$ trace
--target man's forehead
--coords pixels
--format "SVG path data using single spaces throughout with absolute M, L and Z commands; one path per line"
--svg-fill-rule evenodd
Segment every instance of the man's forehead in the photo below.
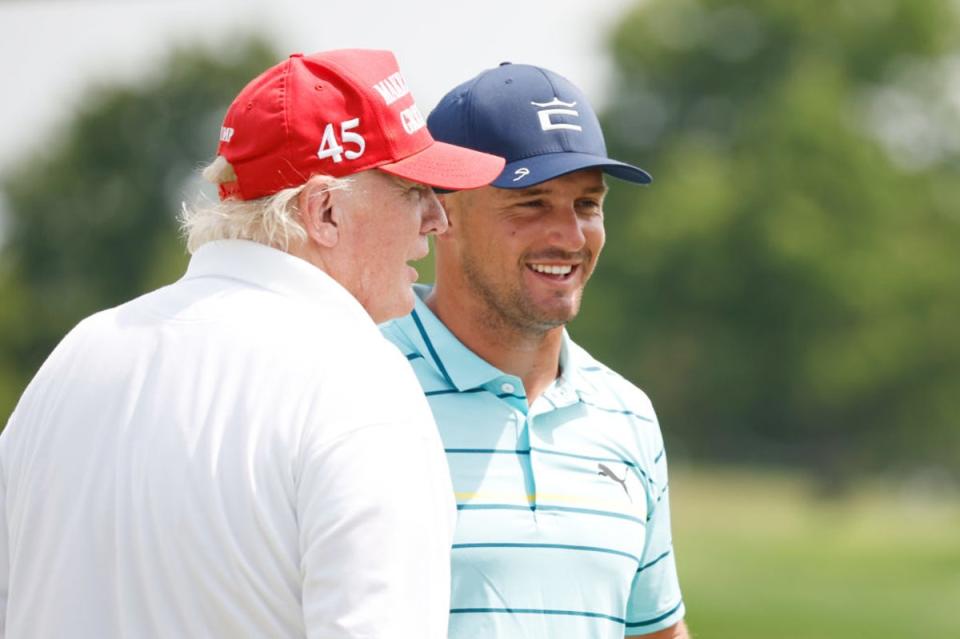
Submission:
M 374 168 L 356 173 L 352 177 L 358 180 L 367 187 L 378 188 L 395 188 L 399 186 L 404 189 L 415 188 L 427 188 L 426 185 Z
M 406 189 L 414 188 L 415 189 L 426 189 L 430 188 L 428 185 L 391 174 L 385 174 L 396 184 Z

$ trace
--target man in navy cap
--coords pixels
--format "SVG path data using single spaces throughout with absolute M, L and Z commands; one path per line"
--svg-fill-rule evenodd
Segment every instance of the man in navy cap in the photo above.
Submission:
M 452 555 L 450 638 L 609 639 L 631 636 L 687 638 L 671 540 L 666 458 L 660 429 L 650 401 L 640 389 L 595 360 L 571 340 L 564 327 L 578 312 L 583 291 L 604 244 L 603 203 L 607 189 L 604 174 L 643 185 L 652 178 L 642 169 L 608 158 L 600 125 L 583 93 L 566 79 L 544 68 L 507 64 L 486 71 L 449 92 L 427 119 L 434 138 L 504 157 L 508 164 L 491 186 L 442 195 L 450 226 L 436 240 L 436 285 L 418 288 L 414 313 L 382 327 L 412 363 L 438 423 L 450 465 L 459 515 Z

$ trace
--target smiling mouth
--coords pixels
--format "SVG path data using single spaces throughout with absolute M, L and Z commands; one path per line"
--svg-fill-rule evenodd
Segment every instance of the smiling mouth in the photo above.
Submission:
M 577 264 L 548 264 L 528 263 L 526 268 L 540 275 L 551 279 L 563 281 L 570 278 L 579 267 Z

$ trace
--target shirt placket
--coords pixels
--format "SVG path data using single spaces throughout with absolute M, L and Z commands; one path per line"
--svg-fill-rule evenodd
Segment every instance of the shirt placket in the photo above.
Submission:
M 508 405 L 514 411 L 515 423 L 514 444 L 523 477 L 523 490 L 528 503 L 535 515 L 536 505 L 536 491 L 537 481 L 531 462 L 531 454 L 528 420 L 529 408 L 522 380 L 516 376 L 508 375 L 503 375 L 485 384 L 486 389 Z
M 530 477 L 540 477 L 540 485 L 546 486 L 546 492 L 551 493 L 551 478 L 549 474 L 551 469 L 551 455 L 539 452 L 549 448 L 540 435 L 539 429 L 546 427 L 547 422 L 555 411 L 575 404 L 579 401 L 579 397 L 570 383 L 561 377 L 552 384 L 536 399 L 526 415 L 526 441 L 529 452 L 529 459 Z M 532 506 L 536 510 L 536 497 Z

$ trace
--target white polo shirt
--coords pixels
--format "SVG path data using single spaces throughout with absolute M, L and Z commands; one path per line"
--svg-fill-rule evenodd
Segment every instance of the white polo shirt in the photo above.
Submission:
M 445 638 L 449 603 L 449 556 L 455 508 L 444 454 L 427 404 L 406 359 L 380 335 L 370 317 L 347 291 L 317 268 L 293 256 L 249 241 L 220 241 L 200 247 L 181 281 L 82 321 L 53 352 L 25 392 L 0 439 L 0 638 L 149 638 Z

